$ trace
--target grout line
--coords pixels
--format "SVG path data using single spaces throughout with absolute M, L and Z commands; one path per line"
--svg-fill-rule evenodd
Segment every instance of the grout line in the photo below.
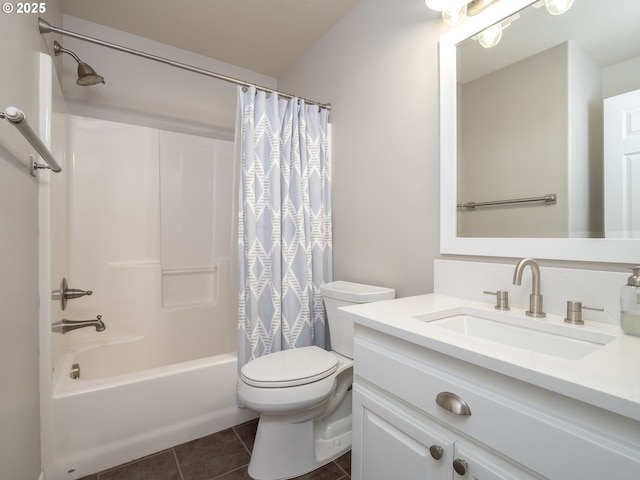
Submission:
M 171 448 L 172 453 L 177 466 L 178 471 L 180 478 L 179 480 L 184 480 L 184 475 L 183 475 L 180 463 L 178 460 L 177 455 L 174 448 Z
M 344 476 L 345 477 L 341 477 L 337 480 L 347 479 L 349 479 L 351 478 L 350 474 L 335 461 L 334 462 L 336 466 L 337 466 L 339 470 L 343 472 Z
M 232 427 L 232 429 L 234 433 L 239 440 L 242 445 L 245 449 L 251 458 L 252 452 L 251 450 L 250 450 L 237 432 L 234 425 L 234 427 Z
M 231 470 L 221 474 L 214 477 L 209 478 L 208 480 L 214 480 L 219 479 L 233 472 L 238 471 L 239 471 L 248 467 L 248 464 L 244 465 L 243 465 L 233 470 Z
M 346 477 L 343 478 L 350 478 L 348 473 L 347 473 L 345 469 L 344 469 L 334 460 L 333 462 L 337 467 Z M 341 476 L 339 480 L 342 480 L 343 476 L 342 478 Z

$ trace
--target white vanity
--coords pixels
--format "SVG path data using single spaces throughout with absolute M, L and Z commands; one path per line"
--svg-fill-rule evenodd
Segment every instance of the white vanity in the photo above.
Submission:
M 640 338 L 623 335 L 617 325 L 588 321 L 582 326 L 567 326 L 562 316 L 550 314 L 544 319 L 527 318 L 523 309 L 513 308 L 507 312 L 496 311 L 491 303 L 473 301 L 437 294 L 431 294 L 345 308 L 342 313 L 356 322 L 353 421 L 352 479 L 360 480 L 462 479 L 640 479 Z

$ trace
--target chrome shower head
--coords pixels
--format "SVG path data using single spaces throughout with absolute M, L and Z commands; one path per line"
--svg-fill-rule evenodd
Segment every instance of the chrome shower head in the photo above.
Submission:
M 78 64 L 77 73 L 78 77 L 76 84 L 80 86 L 90 86 L 105 83 L 104 78 L 96 73 L 94 69 L 82 61 L 80 59 L 75 53 L 62 47 L 57 41 L 54 41 L 54 54 L 57 56 L 63 53 L 67 53 L 75 59 Z

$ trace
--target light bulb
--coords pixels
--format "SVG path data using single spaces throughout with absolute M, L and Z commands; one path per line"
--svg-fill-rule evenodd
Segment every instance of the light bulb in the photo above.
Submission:
M 571 8 L 575 0 L 545 0 L 545 5 L 548 12 L 553 15 L 558 15 L 564 13 Z
M 448 7 L 442 11 L 442 18 L 445 23 L 449 25 L 457 25 L 463 22 L 466 17 L 467 11 L 467 5 L 463 4 L 462 6 L 456 7 Z
M 483 31 L 478 34 L 478 40 L 482 47 L 487 48 L 492 48 L 498 44 L 502 37 L 502 27 L 500 22 L 489 27 Z

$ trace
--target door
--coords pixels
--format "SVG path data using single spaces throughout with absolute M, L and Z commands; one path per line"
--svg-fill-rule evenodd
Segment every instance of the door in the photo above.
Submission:
M 640 238 L 640 90 L 627 93 L 606 99 L 604 105 L 604 167 L 605 189 L 605 237 L 612 238 Z
M 391 479 L 414 480 L 450 480 L 452 476 L 451 464 L 453 457 L 453 439 L 435 427 L 412 415 L 405 408 L 401 408 L 389 401 L 369 391 L 365 394 L 358 384 L 354 387 L 353 406 L 353 423 L 352 478 L 356 480 L 387 480 Z
M 454 471 L 453 480 L 531 480 L 543 478 L 531 473 L 525 471 L 513 464 L 496 456 L 477 445 L 458 440 L 455 444 L 455 457 L 452 463 Z

